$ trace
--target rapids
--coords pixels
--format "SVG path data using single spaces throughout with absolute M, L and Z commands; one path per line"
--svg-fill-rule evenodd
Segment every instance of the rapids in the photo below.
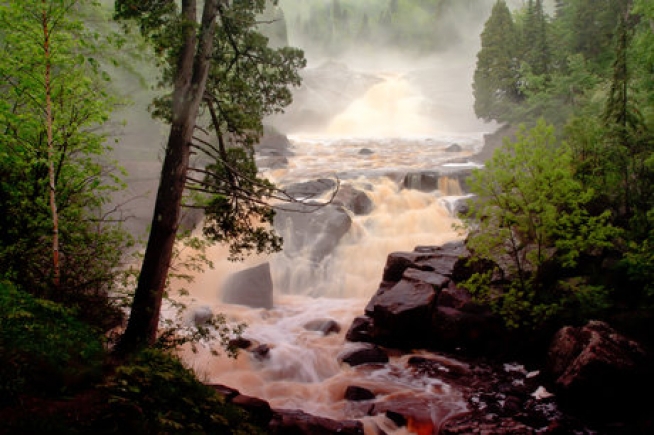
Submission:
M 236 360 L 214 355 L 201 346 L 198 353 L 184 352 L 184 358 L 206 382 L 224 384 L 245 394 L 268 400 L 273 408 L 298 409 L 317 415 L 337 419 L 361 419 L 368 435 L 377 434 L 379 429 L 393 434 L 418 433 L 417 422 L 410 423 L 408 428 L 398 428 L 382 414 L 376 417 L 367 416 L 368 405 L 344 400 L 345 389 L 353 384 L 374 391 L 381 402 L 406 400 L 422 409 L 435 427 L 448 416 L 466 409 L 461 392 L 438 380 L 420 377 L 405 368 L 408 356 L 392 355 L 390 364 L 353 367 L 338 363 L 338 355 L 356 344 L 346 342 L 344 336 L 354 317 L 362 314 L 366 303 L 378 288 L 387 255 L 394 251 L 411 250 L 418 245 L 437 245 L 462 237 L 453 227 L 456 222 L 445 206 L 448 200 L 463 193 L 456 180 L 443 178 L 437 191 L 427 192 L 403 188 L 401 181 L 407 172 L 434 169 L 454 159 L 463 163 L 482 146 L 484 130 L 447 130 L 446 117 L 433 119 L 437 96 L 425 97 L 401 74 L 385 74 L 377 76 L 377 82 L 320 130 L 289 134 L 293 154 L 284 168 L 267 171 L 265 175 L 281 186 L 301 181 L 331 177 L 364 190 L 375 206 L 369 215 L 352 216 L 353 224 L 334 251 L 318 265 L 302 258 L 291 258 L 278 254 L 266 258 L 256 257 L 237 264 L 227 262 L 224 248 L 214 246 L 208 253 L 216 267 L 199 276 L 189 288 L 193 305 L 211 307 L 214 312 L 224 313 L 230 322 L 245 322 L 248 326 L 243 336 L 255 343 L 270 346 L 268 358 L 257 358 L 252 352 L 242 351 Z M 270 261 L 274 290 L 274 309 L 268 310 L 221 303 L 221 285 L 230 273 L 265 262 Z M 327 335 L 303 328 L 306 323 L 318 319 L 333 319 L 341 326 L 340 333 Z M 445 152 L 446 148 L 454 143 L 460 147 L 460 152 Z

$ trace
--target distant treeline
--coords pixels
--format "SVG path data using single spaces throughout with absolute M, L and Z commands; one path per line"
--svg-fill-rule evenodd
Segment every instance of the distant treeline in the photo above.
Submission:
M 492 6 L 490 2 L 475 0 L 300 0 L 279 2 L 288 25 L 297 39 L 328 54 L 335 54 L 354 45 L 361 47 L 400 49 L 419 53 L 444 50 L 464 38 L 471 36 L 466 22 L 473 20 L 477 22 L 482 21 Z

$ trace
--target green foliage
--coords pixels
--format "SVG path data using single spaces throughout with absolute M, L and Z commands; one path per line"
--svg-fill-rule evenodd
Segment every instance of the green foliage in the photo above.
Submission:
M 273 196 L 274 186 L 266 180 L 257 177 L 257 169 L 252 155 L 239 148 L 227 149 L 227 160 L 207 166 L 208 173 L 205 177 L 205 185 L 212 194 L 204 207 L 206 218 L 204 224 L 203 233 L 212 240 L 222 243 L 230 243 L 230 260 L 242 260 L 244 252 L 276 252 L 281 250 L 282 238 L 270 230 L 275 214 L 274 209 L 264 202 L 264 199 Z M 234 168 L 238 168 L 237 176 Z
M 474 109 L 477 116 L 487 121 L 503 119 L 521 99 L 519 92 L 517 79 L 519 66 L 518 57 L 520 40 L 511 13 L 503 0 L 497 0 L 481 35 L 481 49 L 477 56 L 477 63 L 473 80 L 473 91 L 475 99 Z
M 117 369 L 113 381 L 108 389 L 111 396 L 109 414 L 105 416 L 102 433 L 213 434 L 250 435 L 267 433 L 242 410 L 226 403 L 212 388 L 202 384 L 191 370 L 185 368 L 177 358 L 158 350 L 150 349 L 139 353 L 128 363 Z
M 121 260 L 121 249 L 132 241 L 111 219 L 111 213 L 107 209 L 111 193 L 122 187 L 119 170 L 105 158 L 109 149 L 99 128 L 106 122 L 116 101 L 106 92 L 107 76 L 100 68 L 97 58 L 102 42 L 97 34 L 85 27 L 79 13 L 93 6 L 92 2 L 73 0 L 46 3 L 32 0 L 3 2 L 0 6 L 0 46 L 5 54 L 0 59 L 1 88 L 3 96 L 0 106 L 0 202 L 3 212 L 0 217 L 0 275 L 11 279 L 34 294 L 85 307 L 80 312 L 98 320 L 107 317 L 89 308 L 106 297 L 116 268 Z M 48 152 L 45 115 L 46 97 L 44 87 L 45 62 L 43 46 L 42 14 L 44 5 L 51 29 L 52 107 L 55 179 L 59 220 L 61 271 L 61 292 L 51 293 L 52 269 L 52 220 L 49 207 Z
M 570 150 L 556 143 L 553 128 L 540 121 L 532 130 L 520 129 L 515 142 L 506 142 L 502 148 L 497 150 L 484 169 L 475 171 L 469 182 L 472 193 L 476 195 L 466 221 L 471 232 L 467 244 L 476 256 L 495 261 L 503 278 L 510 283 L 499 292 L 492 286 L 491 275 L 473 277 L 467 286 L 481 299 L 492 304 L 511 327 L 540 325 L 573 301 L 580 303 L 590 300 L 585 291 L 583 299 L 577 290 L 583 286 L 562 285 L 561 279 L 577 266 L 580 257 L 611 246 L 619 231 L 609 224 L 610 211 L 594 215 L 585 208 L 595 193 L 574 179 Z M 604 296 L 596 293 L 598 301 Z
M 98 333 L 76 319 L 72 311 L 58 304 L 41 299 L 37 299 L 6 282 L 0 281 L 0 401 L 7 403 L 17 399 L 20 394 L 54 394 L 69 393 L 100 378 L 104 354 L 103 347 Z

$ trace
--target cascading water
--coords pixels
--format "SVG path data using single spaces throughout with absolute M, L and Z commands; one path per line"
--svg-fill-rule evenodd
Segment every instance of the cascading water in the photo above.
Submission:
M 210 306 L 214 311 L 225 313 L 229 320 L 248 324 L 244 337 L 269 349 L 265 357 L 244 350 L 236 360 L 214 356 L 201 348 L 199 354 L 185 353 L 185 358 L 204 380 L 237 388 L 241 393 L 268 400 L 273 408 L 296 409 L 332 419 L 362 419 L 367 434 L 376 434 L 380 428 L 387 433 L 418 433 L 419 422 L 410 422 L 408 428 L 398 429 L 384 416 L 368 417 L 368 407 L 344 400 L 344 391 L 351 385 L 363 386 L 376 394 L 377 402 L 406 400 L 422 409 L 435 428 L 444 418 L 467 408 L 461 393 L 436 379 L 419 377 L 406 368 L 406 356 L 392 357 L 388 365 L 350 367 L 339 363 L 338 355 L 353 344 L 345 343 L 344 334 L 354 318 L 363 313 L 364 306 L 378 288 L 387 255 L 395 251 L 411 250 L 418 245 L 437 245 L 462 237 L 451 226 L 456 222 L 441 199 L 462 194 L 455 178 L 442 178 L 433 192 L 405 188 L 405 174 L 433 170 L 454 159 L 463 162 L 481 146 L 483 131 L 448 132 L 442 119 L 432 119 L 434 101 L 421 96 L 403 76 L 386 74 L 377 78 L 377 82 L 361 97 L 353 100 L 347 108 L 319 132 L 290 134 L 293 154 L 284 168 L 266 171 L 266 175 L 281 186 L 322 178 L 338 178 L 342 186 L 346 185 L 365 193 L 372 203 L 369 213 L 355 214 L 348 210 L 350 225 L 332 249 L 326 249 L 317 260 L 301 249 L 274 255 L 269 258 L 251 258 L 242 264 L 226 263 L 223 248 L 213 248 L 209 253 L 217 268 L 198 277 L 190 290 L 195 303 Z M 237 269 L 244 269 L 265 261 L 270 262 L 274 293 L 272 310 L 221 303 L 221 289 L 226 277 Z M 340 327 L 340 332 L 328 335 L 305 328 L 311 321 L 334 320 Z M 330 234 L 309 234 L 308 251 L 313 247 L 311 241 Z M 288 228 L 284 238 L 291 241 L 293 228 Z M 456 143 L 456 152 L 445 151 Z

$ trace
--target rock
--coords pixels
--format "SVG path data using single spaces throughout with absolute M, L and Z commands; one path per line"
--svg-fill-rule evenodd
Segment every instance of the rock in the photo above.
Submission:
M 242 337 L 238 337 L 229 340 L 229 346 L 234 348 L 241 349 L 248 349 L 251 345 L 252 347 L 252 341 L 248 339 L 246 339 Z
M 375 398 L 375 394 L 371 391 L 365 388 L 357 386 L 348 386 L 344 394 L 344 399 L 351 401 L 362 401 L 371 400 Z
M 438 190 L 443 190 L 442 194 L 449 195 L 455 195 L 454 190 L 458 190 L 457 195 L 463 195 L 469 191 L 466 180 L 472 173 L 472 167 L 443 167 L 436 171 L 426 171 L 414 172 L 406 174 L 402 182 L 402 186 L 407 189 L 418 190 L 424 192 L 432 192 Z
M 385 281 L 397 282 L 401 279 L 406 269 L 411 268 L 426 271 L 435 272 L 446 277 L 452 278 L 457 276 L 457 271 L 465 264 L 465 260 L 470 254 L 462 241 L 448 243 L 439 247 L 430 247 L 424 246 L 418 247 L 412 252 L 396 252 L 389 254 L 384 270 L 383 279 Z
M 270 265 L 268 262 L 233 274 L 227 278 L 222 287 L 222 299 L 224 303 L 244 305 L 254 308 L 260 308 L 271 309 L 273 306 L 273 285 L 270 270 Z
M 284 237 L 284 254 L 292 258 L 298 256 L 305 255 L 308 248 L 310 261 L 319 263 L 334 250 L 342 238 L 349 230 L 353 221 L 343 207 L 332 204 L 321 207 L 313 207 L 300 204 L 289 204 L 282 209 L 278 210 L 274 220 L 274 227 L 277 232 Z
M 349 435 L 363 435 L 364 433 L 362 422 L 349 420 L 343 421 L 338 421 L 326 418 L 311 415 L 299 410 L 277 410 L 272 419 L 269 426 L 270 435 L 332 435 L 336 434 Z
M 384 364 L 388 362 L 389 358 L 386 352 L 378 346 L 370 345 L 345 352 L 339 356 L 339 360 L 344 363 L 348 364 L 351 366 L 356 366 L 364 364 L 374 364 L 379 363 Z
M 371 300 L 368 307 L 369 315 L 373 320 L 373 337 L 381 344 L 405 348 L 424 342 L 428 337 L 432 322 L 432 314 L 436 307 L 436 302 L 438 295 L 437 291 L 432 284 L 422 281 L 412 281 L 404 279 L 389 289 L 381 289 Z
M 288 159 L 283 156 L 275 156 L 273 155 L 271 156 L 258 157 L 256 161 L 258 169 L 266 168 L 269 169 L 278 169 L 287 167 L 288 163 Z
M 336 205 L 340 205 L 351 211 L 356 215 L 367 215 L 372 211 L 374 204 L 368 195 L 363 191 L 355 188 L 349 184 L 345 184 L 340 187 L 334 199 L 333 203 Z
M 438 306 L 434 315 L 434 320 L 430 333 L 432 340 L 431 347 L 450 350 L 463 349 L 471 354 L 496 354 L 505 350 L 507 340 L 503 324 L 497 316 L 490 314 L 480 314 L 462 311 L 454 308 Z
M 463 148 L 458 144 L 455 143 L 451 145 L 444 149 L 445 152 L 450 152 L 454 153 L 455 152 L 459 152 L 463 151 Z
M 264 360 L 268 358 L 269 358 L 270 348 L 267 344 L 262 344 L 252 349 L 251 352 L 257 360 Z
M 326 335 L 333 333 L 338 334 L 341 329 L 340 325 L 333 319 L 318 319 L 310 321 L 304 324 L 304 328 L 310 331 L 317 331 L 321 332 Z
M 239 391 L 233 388 L 224 385 L 218 384 L 210 384 L 206 385 L 213 389 L 228 401 L 230 401 L 241 393 Z
M 199 326 L 205 325 L 213 319 L 213 312 L 210 306 L 206 305 L 202 305 L 204 306 L 199 306 L 193 309 L 191 317 L 194 325 Z
M 362 148 L 358 153 L 360 155 L 370 155 L 375 154 L 373 153 L 375 152 L 370 149 L 366 148 Z
M 443 416 L 444 408 L 439 410 L 439 404 L 432 401 L 435 399 L 428 399 L 415 394 L 408 395 L 396 395 L 386 400 L 375 403 L 369 413 L 373 415 L 383 414 L 397 426 L 407 428 L 408 433 L 425 434 L 437 434 Z
M 358 342 L 369 342 L 372 340 L 372 336 L 373 322 L 371 318 L 367 316 L 357 316 L 353 321 L 349 329 L 346 334 L 345 338 L 347 341 Z
M 453 380 L 454 379 L 469 378 L 472 376 L 472 372 L 468 365 L 451 359 L 435 355 L 429 358 L 417 356 L 410 357 L 407 363 L 408 366 L 420 373 L 428 376 L 434 378 Z
M 231 403 L 242 408 L 251 414 L 259 423 L 264 425 L 272 420 L 274 414 L 268 402 L 262 399 L 250 396 L 239 394 L 231 399 Z
M 300 199 L 317 198 L 330 191 L 334 190 L 336 187 L 336 182 L 332 179 L 320 179 L 303 182 L 295 183 L 284 188 L 284 191 L 293 198 Z
M 526 435 L 537 434 L 536 430 L 517 421 L 511 418 L 502 418 L 490 415 L 486 418 L 480 417 L 478 413 L 470 412 L 457 415 L 445 420 L 441 426 L 438 433 L 442 435 L 490 434 L 497 435 Z
M 439 186 L 439 181 L 442 175 L 438 172 L 420 172 L 416 173 L 411 173 L 407 174 L 403 182 L 403 186 L 408 189 L 418 190 L 424 192 L 429 192 L 438 190 Z
M 255 147 L 257 154 L 261 156 L 291 156 L 295 154 L 291 150 L 291 145 L 287 136 L 277 131 L 270 127 L 266 126 L 264 129 L 264 133 L 259 142 Z
M 633 393 L 636 385 L 643 387 L 651 384 L 651 379 L 646 376 L 649 365 L 648 356 L 643 348 L 637 343 L 618 333 L 606 323 L 598 321 L 592 321 L 581 327 L 565 327 L 557 332 L 549 348 L 544 375 L 554 381 L 554 392 L 563 404 L 598 416 L 605 412 L 614 417 L 617 413 L 627 412 L 637 407 L 639 401 Z

